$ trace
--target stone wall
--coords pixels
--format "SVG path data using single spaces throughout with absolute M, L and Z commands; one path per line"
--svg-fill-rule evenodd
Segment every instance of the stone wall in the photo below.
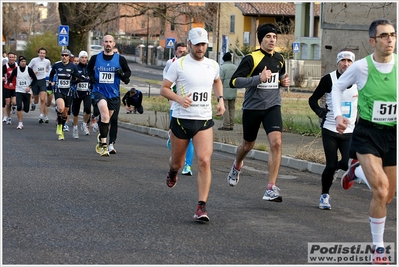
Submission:
M 345 3 L 332 3 L 321 3 L 321 57 L 322 61 L 321 66 L 321 74 L 324 75 L 336 69 L 336 55 L 341 49 L 346 47 L 352 49 L 356 55 L 356 59 L 360 59 L 373 52 L 373 48 L 369 43 L 368 30 L 369 26 L 373 20 L 380 18 L 388 18 L 392 23 L 397 24 L 397 3 L 381 2 Z

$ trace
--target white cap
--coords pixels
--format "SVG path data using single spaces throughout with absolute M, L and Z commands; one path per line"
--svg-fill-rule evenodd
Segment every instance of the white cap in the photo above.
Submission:
M 342 51 L 337 54 L 337 59 L 336 63 L 338 64 L 342 59 L 348 59 L 352 61 L 352 63 L 355 62 L 355 54 L 353 52 L 349 51 Z
M 79 54 L 79 58 L 84 57 L 82 56 L 88 57 L 88 53 L 85 51 L 81 51 Z
M 208 38 L 208 34 L 206 30 L 202 28 L 198 27 L 196 28 L 192 28 L 189 32 L 188 36 L 188 40 L 194 45 L 201 43 L 209 43 Z

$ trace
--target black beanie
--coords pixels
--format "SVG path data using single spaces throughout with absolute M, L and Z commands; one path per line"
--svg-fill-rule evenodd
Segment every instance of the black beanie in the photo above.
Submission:
M 222 59 L 224 60 L 222 61 L 231 61 L 232 57 L 232 55 L 228 52 L 226 53 L 225 53 Z
M 273 25 L 269 24 L 263 24 L 259 26 L 257 30 L 257 33 L 259 44 L 261 43 L 265 35 L 272 32 L 273 33 L 277 34 L 276 28 Z

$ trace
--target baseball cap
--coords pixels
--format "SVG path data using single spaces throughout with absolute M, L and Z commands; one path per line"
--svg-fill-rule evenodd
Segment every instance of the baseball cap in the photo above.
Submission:
M 61 54 L 69 54 L 67 55 L 71 56 L 71 54 L 70 50 L 66 49 L 65 49 L 63 50 L 62 50 Z
M 85 51 L 81 51 L 79 54 L 79 58 L 84 57 L 82 56 L 88 57 L 88 53 Z
M 208 34 L 206 30 L 202 28 L 198 27 L 196 28 L 192 28 L 189 32 L 188 36 L 188 40 L 194 45 L 201 43 L 209 43 L 208 38 Z

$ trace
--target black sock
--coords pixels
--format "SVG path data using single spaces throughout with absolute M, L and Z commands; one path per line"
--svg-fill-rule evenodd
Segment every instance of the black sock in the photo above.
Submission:
M 202 201 L 198 201 L 198 205 L 203 206 L 205 206 L 206 202 Z
M 169 172 L 172 174 L 173 178 L 175 175 L 176 177 L 177 171 L 172 171 L 171 168 Z

